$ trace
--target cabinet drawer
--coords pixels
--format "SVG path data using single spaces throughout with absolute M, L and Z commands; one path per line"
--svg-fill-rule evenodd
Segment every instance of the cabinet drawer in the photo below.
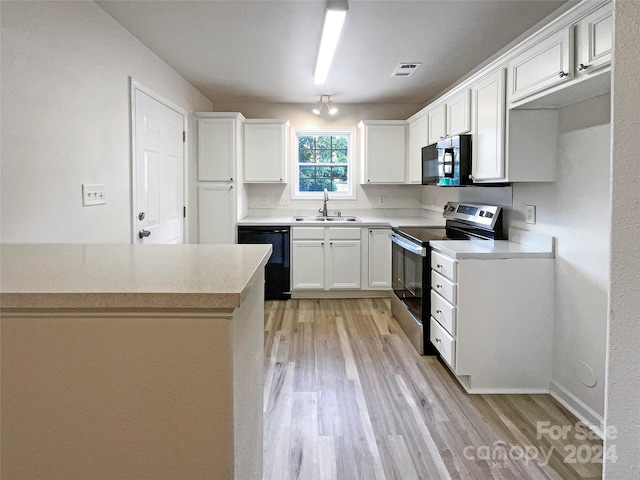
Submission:
M 329 227 L 329 240 L 361 240 L 361 227 Z
M 292 229 L 292 239 L 297 240 L 324 240 L 324 227 L 296 227 Z
M 430 320 L 430 340 L 447 364 L 455 371 L 455 341 L 451 335 L 432 317 Z
M 457 284 L 449 280 L 443 276 L 439 274 L 434 270 L 431 270 L 431 288 L 451 303 L 456 305 L 457 297 Z
M 431 251 L 431 263 L 432 269 L 436 271 L 440 274 L 449 279 L 455 282 L 457 281 L 457 261 L 449 257 L 439 253 L 435 251 Z
M 432 289 L 430 293 L 431 305 L 430 309 L 431 316 L 437 320 L 453 337 L 456 333 L 456 308 L 439 295 Z

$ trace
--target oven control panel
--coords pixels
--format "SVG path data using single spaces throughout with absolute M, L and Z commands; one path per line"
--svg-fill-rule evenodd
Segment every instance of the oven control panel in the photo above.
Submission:
M 501 207 L 495 206 L 484 205 L 453 202 L 448 202 L 444 207 L 443 215 L 445 219 L 462 220 L 479 225 L 486 226 L 493 228 L 501 212 Z

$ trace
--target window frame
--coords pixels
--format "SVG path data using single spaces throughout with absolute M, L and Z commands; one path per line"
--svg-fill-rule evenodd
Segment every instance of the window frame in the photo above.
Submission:
M 291 167 L 292 183 L 291 198 L 299 200 L 302 199 L 322 199 L 324 193 L 320 191 L 306 192 L 300 192 L 300 175 L 299 177 L 300 165 L 305 166 L 306 164 L 299 164 L 299 138 L 303 136 L 345 136 L 347 139 L 347 163 L 342 165 L 347 165 L 347 192 L 329 192 L 332 198 L 343 200 L 352 200 L 356 199 L 356 165 L 354 153 L 355 145 L 355 130 L 352 128 L 324 128 L 320 127 L 316 128 L 308 128 L 303 128 L 295 129 L 292 136 L 292 158 Z M 315 163 L 312 165 L 319 165 L 319 163 Z

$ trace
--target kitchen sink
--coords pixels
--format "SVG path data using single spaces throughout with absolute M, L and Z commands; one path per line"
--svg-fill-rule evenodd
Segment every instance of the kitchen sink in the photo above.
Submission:
M 297 216 L 293 217 L 293 222 L 341 222 L 358 222 L 362 221 L 357 217 L 353 216 L 329 216 L 325 217 L 319 216 Z

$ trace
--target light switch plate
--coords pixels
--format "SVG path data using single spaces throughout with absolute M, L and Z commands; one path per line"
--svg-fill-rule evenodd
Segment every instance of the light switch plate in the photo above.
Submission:
M 106 204 L 106 199 L 105 184 L 82 184 L 82 194 L 83 206 L 90 206 Z
M 532 205 L 527 205 L 525 208 L 525 220 L 527 224 L 535 224 L 536 222 L 536 206 Z

